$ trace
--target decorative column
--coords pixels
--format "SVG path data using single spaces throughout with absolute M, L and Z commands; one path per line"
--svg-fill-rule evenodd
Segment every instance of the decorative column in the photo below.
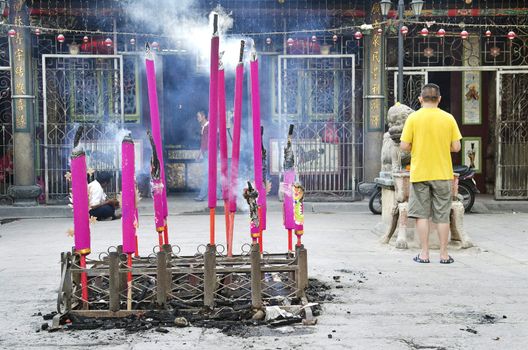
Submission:
M 365 33 L 364 40 L 365 66 L 363 80 L 364 101 L 363 105 L 364 123 L 364 147 L 365 181 L 372 181 L 377 177 L 381 168 L 381 151 L 384 129 L 385 100 L 384 91 L 384 79 L 385 75 L 384 52 L 384 36 L 383 31 L 378 31 L 381 15 L 379 3 L 374 3 L 372 6 L 371 22 L 375 28 L 369 33 Z
M 31 36 L 30 29 L 21 27 L 29 25 L 29 13 L 25 0 L 11 0 L 9 6 L 9 20 L 16 32 L 15 36 L 10 39 L 10 56 L 12 80 L 12 92 L 13 137 L 14 155 L 14 184 L 8 190 L 8 194 L 12 197 L 14 206 L 30 206 L 37 205 L 36 198 L 40 195 L 41 189 L 36 185 L 35 178 L 34 157 L 35 153 L 34 130 L 34 99 L 32 82 L 31 55 Z

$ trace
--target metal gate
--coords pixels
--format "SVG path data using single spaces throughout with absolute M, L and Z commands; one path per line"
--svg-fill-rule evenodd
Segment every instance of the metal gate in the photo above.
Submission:
M 9 187 L 13 182 L 14 177 L 13 156 L 12 123 L 11 74 L 9 58 L 9 48 L 7 35 L 0 38 L 0 204 L 11 203 L 11 198 L 6 194 Z
M 310 200 L 319 197 L 355 200 L 355 186 L 363 172 L 363 156 L 362 117 L 355 114 L 355 55 L 278 55 L 277 88 L 274 93 L 274 119 L 278 121 L 280 142 L 277 143 L 272 160 L 271 168 L 281 172 L 283 142 L 290 122 L 296 126 L 293 143 L 297 171 Z
M 51 54 L 42 56 L 42 84 L 43 117 L 40 121 L 38 131 L 41 152 L 38 156 L 39 163 L 37 167 L 43 175 L 46 200 L 49 203 L 66 201 L 69 194 L 69 183 L 65 175 L 69 170 L 69 162 L 74 134 L 80 123 L 86 127 L 83 142 L 87 157 L 88 167 L 98 171 L 109 171 L 115 173 L 113 185 L 105 189 L 109 194 L 115 193 L 119 179 L 119 156 L 120 144 L 119 135 L 124 122 L 123 75 L 123 59 L 121 55 L 71 55 Z
M 528 199 L 528 70 L 517 70 L 513 71 L 497 71 L 497 123 L 496 127 L 497 149 L 497 160 L 495 194 L 495 199 Z
M 403 71 L 403 82 L 404 86 L 403 97 L 403 101 L 397 101 L 398 91 L 398 71 L 394 71 L 394 73 L 392 76 L 393 80 L 392 84 L 387 85 L 393 87 L 392 93 L 389 88 L 389 94 L 390 96 L 389 101 L 393 101 L 392 105 L 396 103 L 396 102 L 400 102 L 410 107 L 415 110 L 418 110 L 420 108 L 420 104 L 418 98 L 420 95 L 423 86 L 428 83 L 428 73 L 424 71 Z M 391 77 L 390 73 L 388 77 Z

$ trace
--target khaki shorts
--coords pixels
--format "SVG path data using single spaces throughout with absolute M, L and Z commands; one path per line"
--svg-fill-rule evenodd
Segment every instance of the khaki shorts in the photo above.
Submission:
M 414 218 L 432 218 L 433 223 L 449 223 L 452 200 L 452 194 L 451 192 L 452 180 L 436 180 L 434 181 L 428 181 L 411 183 L 408 210 L 408 216 Z

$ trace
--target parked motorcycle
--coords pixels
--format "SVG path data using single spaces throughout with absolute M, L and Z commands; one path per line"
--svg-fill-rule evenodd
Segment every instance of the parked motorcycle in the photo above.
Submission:
M 475 195 L 480 192 L 476 185 L 475 177 L 475 173 L 474 169 L 464 165 L 454 166 L 454 172 L 459 174 L 458 193 L 459 200 L 463 203 L 464 207 L 466 213 L 470 211 L 474 204 L 475 200 Z
M 476 185 L 476 182 L 474 178 L 475 174 L 474 170 L 467 166 L 461 165 L 453 167 L 454 172 L 459 174 L 458 193 L 458 198 L 463 204 L 466 213 L 470 211 L 474 204 L 476 194 L 480 193 Z M 365 197 L 369 197 L 369 209 L 373 214 L 380 215 L 382 212 L 382 202 L 381 187 L 379 184 L 372 182 L 363 182 L 358 184 L 358 192 Z

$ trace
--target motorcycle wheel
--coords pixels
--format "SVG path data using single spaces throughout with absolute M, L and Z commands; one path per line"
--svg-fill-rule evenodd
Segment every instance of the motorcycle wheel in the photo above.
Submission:
M 377 187 L 375 192 L 371 195 L 369 202 L 369 208 L 372 213 L 376 215 L 380 215 L 382 212 L 382 192 L 380 187 Z
M 475 194 L 471 189 L 470 187 L 462 183 L 459 183 L 458 187 L 458 191 L 459 197 L 461 201 L 462 202 L 466 213 L 470 212 L 475 200 Z

